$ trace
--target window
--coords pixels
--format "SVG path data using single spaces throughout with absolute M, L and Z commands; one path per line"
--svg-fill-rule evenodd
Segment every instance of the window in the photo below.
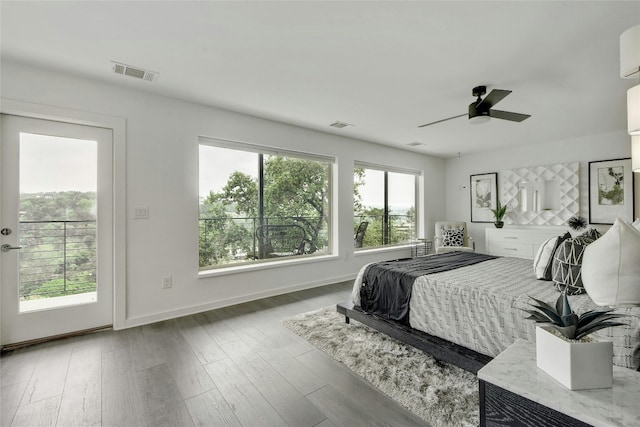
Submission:
M 270 150 L 264 147 L 200 137 L 199 156 L 199 266 L 201 270 L 222 266 L 288 259 L 293 257 L 325 255 L 330 253 L 329 229 L 330 207 L 330 186 L 332 158 L 280 150 Z
M 357 242 L 356 246 L 367 248 L 408 243 L 416 238 L 416 195 L 418 172 L 388 168 L 362 163 L 356 163 L 354 170 L 354 234 L 361 222 L 369 222 L 361 243 Z

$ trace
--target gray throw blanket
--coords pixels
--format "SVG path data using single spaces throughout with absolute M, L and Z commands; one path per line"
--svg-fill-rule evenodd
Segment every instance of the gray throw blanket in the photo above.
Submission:
M 475 264 L 498 257 L 494 256 L 467 252 L 451 252 L 437 255 L 380 262 L 372 264 L 365 269 L 360 292 L 360 301 L 361 307 L 364 311 L 409 326 L 409 303 L 415 278 L 423 275 L 437 273 Z

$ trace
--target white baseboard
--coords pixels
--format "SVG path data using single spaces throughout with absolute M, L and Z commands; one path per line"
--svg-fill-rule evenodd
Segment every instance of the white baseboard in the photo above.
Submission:
M 332 284 L 355 279 L 356 274 L 351 274 L 325 280 L 305 283 L 287 287 L 271 289 L 263 291 L 239 296 L 186 307 L 174 310 L 167 311 L 141 316 L 133 317 L 126 319 L 124 327 L 119 329 L 125 329 L 163 321 L 225 307 L 279 295 Z

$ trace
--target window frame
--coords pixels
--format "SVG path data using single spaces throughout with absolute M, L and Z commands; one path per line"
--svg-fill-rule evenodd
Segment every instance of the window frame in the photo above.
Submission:
M 334 258 L 333 219 L 334 206 L 335 202 L 333 184 L 336 167 L 336 158 L 332 156 L 267 146 L 256 144 L 219 138 L 200 136 L 198 140 L 198 147 L 207 146 L 257 154 L 260 161 L 258 184 L 259 188 L 263 187 L 265 179 L 264 172 L 264 156 L 277 156 L 324 163 L 327 167 L 327 176 L 326 195 L 327 205 L 325 214 L 327 227 L 327 238 L 326 249 L 321 252 L 301 255 L 294 255 L 278 258 L 250 259 L 216 265 L 201 266 L 198 261 L 199 277 L 206 277 L 219 274 L 227 274 L 233 272 L 271 267 L 275 264 L 280 265 L 296 264 L 307 262 L 315 262 L 321 259 Z M 198 155 L 198 175 L 202 165 Z M 198 230 L 200 227 L 200 212 L 198 208 Z M 197 254 L 200 258 L 200 243 Z M 200 231 L 197 237 L 200 241 Z
M 360 161 L 354 161 L 353 171 L 357 168 L 367 169 L 381 171 L 384 173 L 384 190 L 383 225 L 383 244 L 379 245 L 359 248 L 354 249 L 358 252 L 370 250 L 377 250 L 387 248 L 410 245 L 413 240 L 419 235 L 420 227 L 418 221 L 420 217 L 419 205 L 420 184 L 423 173 L 421 170 L 384 165 Z M 389 205 L 389 173 L 396 173 L 414 176 L 414 216 L 415 230 L 409 241 L 400 243 L 389 243 L 390 237 L 389 220 L 390 222 Z M 353 215 L 355 220 L 357 215 L 354 209 Z

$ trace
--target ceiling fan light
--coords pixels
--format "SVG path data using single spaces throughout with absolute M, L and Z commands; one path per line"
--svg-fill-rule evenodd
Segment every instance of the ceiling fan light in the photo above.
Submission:
M 640 84 L 628 90 L 627 95 L 627 103 L 628 125 L 628 134 L 636 136 L 640 135 Z
M 470 104 L 468 110 L 468 115 L 470 123 L 477 124 L 485 123 L 489 121 L 490 117 L 489 108 L 486 108 L 481 105 L 481 100 L 479 100 Z
M 480 124 L 485 123 L 490 121 L 490 116 L 486 115 L 476 115 L 478 116 L 470 117 L 470 120 L 469 118 L 470 123 L 475 124 Z

